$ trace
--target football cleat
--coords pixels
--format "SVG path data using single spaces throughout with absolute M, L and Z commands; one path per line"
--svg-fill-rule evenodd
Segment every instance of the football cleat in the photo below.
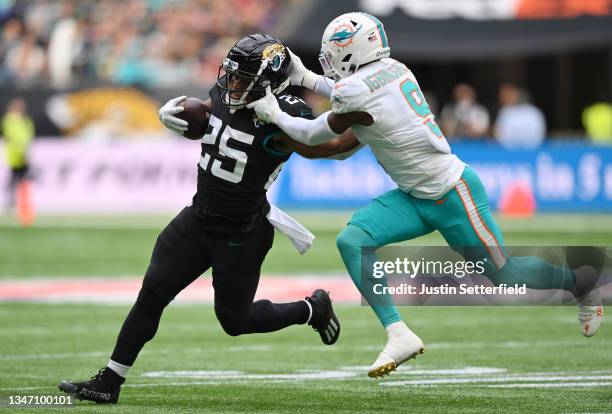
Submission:
M 578 304 L 579 310 L 578 316 L 582 334 L 586 337 L 590 337 L 594 335 L 599 329 L 603 319 L 603 305 L 597 305 L 593 306 Z M 597 294 L 598 297 L 601 302 L 601 297 Z
M 88 381 L 80 382 L 71 382 L 63 379 L 58 386 L 60 390 L 80 400 L 86 400 L 98 403 L 117 403 L 121 386 L 125 379 L 106 367 L 99 370 L 97 374 Z
M 329 294 L 324 290 L 318 289 L 313 292 L 311 296 L 304 298 L 311 304 L 312 310 L 312 315 L 308 324 L 316 331 L 318 332 L 323 343 L 327 345 L 332 345 L 338 340 L 340 333 L 340 323 L 334 312 Z
M 381 378 L 396 370 L 398 366 L 410 359 L 414 358 L 419 354 L 424 354 L 424 345 L 421 339 L 415 334 L 401 321 L 402 326 L 389 334 L 387 344 L 383 350 L 378 356 L 373 364 L 369 367 L 368 374 L 369 378 Z
M 597 271 L 592 266 L 581 266 L 574 271 L 576 276 L 576 285 L 574 292 L 577 301 L 578 311 L 578 318 L 582 334 L 587 337 L 593 336 L 599 329 L 603 319 L 603 305 L 601 296 L 599 290 L 596 286 L 599 275 Z

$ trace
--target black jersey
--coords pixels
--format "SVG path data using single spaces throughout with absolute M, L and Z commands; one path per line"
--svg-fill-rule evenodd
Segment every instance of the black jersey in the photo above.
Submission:
M 274 181 L 290 155 L 274 150 L 272 143 L 273 138 L 283 132 L 275 124 L 263 124 L 258 120 L 254 111 L 246 108 L 237 110 L 231 113 L 228 106 L 224 103 L 217 87 L 213 87 L 210 92 L 212 107 L 207 133 L 202 139 L 202 150 L 198 168 L 198 183 L 194 203 L 207 228 L 224 232 L 248 231 L 270 210 L 266 197 L 267 190 Z M 293 116 L 312 118 L 312 112 L 309 106 L 301 99 L 288 94 L 281 94 L 278 98 L 279 105 L 283 111 Z

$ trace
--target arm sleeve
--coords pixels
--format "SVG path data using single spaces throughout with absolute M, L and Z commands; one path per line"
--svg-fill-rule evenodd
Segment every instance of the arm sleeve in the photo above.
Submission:
M 302 86 L 307 88 L 322 96 L 329 98 L 333 90 L 335 83 L 333 80 L 322 75 L 317 74 L 312 71 L 307 71 L 302 81 Z
M 319 95 L 324 96 L 330 98 L 335 85 L 335 83 L 332 79 L 325 77 L 319 74 L 314 86 L 313 91 Z
M 338 135 L 332 130 L 327 121 L 330 110 L 313 119 L 308 119 L 293 117 L 283 111 L 278 119 L 277 125 L 290 137 L 296 141 L 306 145 L 313 146 L 329 141 Z
M 282 113 L 277 120 L 277 125 L 287 133 L 292 139 L 306 145 L 313 146 L 326 142 L 339 135 L 332 131 L 327 121 L 328 116 L 331 112 L 339 114 L 354 112 L 368 112 L 376 121 L 377 117 L 376 114 L 368 104 L 369 92 L 366 87 L 357 82 L 345 81 L 341 81 L 334 84 L 330 97 L 332 106 L 332 110 L 320 115 L 319 117 L 311 121 L 295 118 L 290 116 L 286 113 Z

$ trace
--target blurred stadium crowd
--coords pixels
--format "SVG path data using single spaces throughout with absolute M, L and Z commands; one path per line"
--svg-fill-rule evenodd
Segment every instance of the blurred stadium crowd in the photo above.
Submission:
M 191 145 L 162 127 L 157 112 L 161 104 L 172 97 L 185 94 L 205 98 L 218 73 L 219 64 L 237 39 L 251 32 L 272 32 L 288 43 L 310 68 L 319 70 L 320 31 L 329 20 L 323 14 L 360 6 L 360 0 L 315 3 L 309 0 L 0 0 L 0 105 L 0 211 L 15 208 L 21 224 L 32 224 L 34 207 L 43 212 L 88 211 L 167 211 L 192 196 L 194 168 L 183 161 L 191 155 Z M 486 59 L 477 56 L 464 60 L 413 57 L 412 52 L 394 48 L 393 57 L 409 65 L 419 80 L 433 114 L 446 137 L 453 141 L 453 150 L 472 165 L 487 167 L 487 188 L 493 205 L 499 205 L 517 180 L 535 184 L 533 193 L 518 186 L 518 194 L 527 194 L 531 205 L 547 211 L 612 211 L 612 108 L 609 70 L 612 54 L 606 46 L 599 50 L 555 51 L 560 41 L 553 39 L 548 52 L 510 57 L 493 53 Z M 388 190 L 386 178 L 370 152 L 362 151 L 360 156 L 337 165 L 294 162 L 284 168 L 285 183 L 298 183 L 275 193 L 276 200 L 282 207 L 319 208 L 360 206 L 375 195 Z M 413 32 L 401 32 L 404 21 L 420 22 L 399 9 L 383 19 L 396 27 L 390 37 L 397 40 Z M 318 114 L 330 109 L 330 100 L 298 87 L 290 92 L 302 95 Z M 441 39 L 442 46 L 449 35 L 445 24 L 435 24 L 429 39 Z M 465 34 L 474 30 L 472 20 L 463 20 Z M 473 0 L 456 0 L 458 8 L 469 7 Z M 412 39 L 390 43 L 400 46 Z M 610 146 L 592 145 L 588 139 Z M 522 27 L 522 21 L 505 23 Z M 177 145 L 170 152 L 165 145 Z
M 49 85 L 59 88 L 69 86 L 76 80 L 95 79 L 130 85 L 154 85 L 162 87 L 169 84 L 175 87 L 181 84 L 209 84 L 216 78 L 220 57 L 225 55 L 237 37 L 250 32 L 269 30 L 290 0 L 225 0 L 221 2 L 212 0 L 103 0 L 89 1 L 59 0 L 0 0 L 0 84 Z
M 454 86 L 450 100 L 439 106 L 438 99 L 433 93 L 425 91 L 426 98 L 445 136 L 449 139 L 476 142 L 494 139 L 504 147 L 510 149 L 532 149 L 540 147 L 548 137 L 549 131 L 544 113 L 533 101 L 530 93 L 523 87 L 510 83 L 503 83 L 499 86 L 496 105 L 490 108 L 481 103 L 474 87 L 467 83 L 460 83 Z M 598 102 L 583 109 L 582 122 L 586 137 L 601 144 L 612 144 L 612 104 L 608 102 Z M 317 113 L 330 109 L 329 101 L 307 90 L 304 97 Z
M 89 1 L 67 0 L 0 0 L 0 86 L 16 87 L 18 91 L 46 90 L 59 91 L 94 88 L 101 86 L 132 86 L 149 91 L 145 94 L 154 98 L 147 107 L 140 103 L 126 106 L 140 108 L 138 118 L 167 97 L 155 92 L 162 90 L 184 91 L 187 87 L 202 94 L 215 81 L 220 61 L 238 38 L 251 32 L 274 32 L 277 25 L 301 0 L 103 0 Z M 431 92 L 428 101 L 446 137 L 473 140 L 494 137 L 508 148 L 537 148 L 550 133 L 543 111 L 535 105 L 528 91 L 514 84 L 500 84 L 495 100 L 488 99 L 486 104 L 479 102 L 478 90 L 468 84 L 462 83 L 455 86 L 448 102 L 442 102 Z M 50 117 L 62 134 L 75 135 L 80 127 L 90 121 L 100 124 L 99 119 L 118 112 L 116 101 L 127 102 L 125 98 L 114 95 L 112 108 L 108 108 L 98 94 L 87 95 L 87 102 L 98 102 L 93 107 L 94 115 L 81 115 L 84 120 L 68 124 L 54 111 L 41 107 L 39 96 L 26 99 L 28 107 L 38 106 L 34 117 L 38 128 Z M 599 102 L 582 110 L 582 131 L 572 136 L 586 135 L 600 142 L 612 142 L 612 105 L 608 102 Z M 311 96 L 306 92 L 306 97 L 318 112 L 328 109 L 329 102 Z M 149 129 L 159 125 L 154 115 L 147 124 Z M 134 113 L 121 108 L 126 118 L 134 118 Z M 73 111 L 81 114 L 87 106 L 81 105 Z M 46 135 L 60 135 L 58 130 L 51 133 L 43 125 Z M 112 116 L 109 124 L 118 125 L 117 116 Z M 8 101 L 0 111 L 8 108 Z M 135 131 L 142 131 L 140 124 Z M 123 131 L 130 128 L 114 128 Z M 73 120 L 80 117 L 72 114 Z
M 505 83 L 500 86 L 498 92 L 498 109 L 494 124 L 487 108 L 479 103 L 476 92 L 473 87 L 468 84 L 463 83 L 455 86 L 453 90 L 453 99 L 441 108 L 439 120 L 440 125 L 447 137 L 477 140 L 492 136 L 505 147 L 511 149 L 528 148 L 537 148 L 543 143 L 547 135 L 547 126 L 545 117 L 541 109 L 534 105 L 528 91 L 510 83 Z M 585 108 L 582 114 L 582 122 L 587 137 L 596 142 L 601 143 L 612 144 L 612 104 L 604 102 L 598 102 Z

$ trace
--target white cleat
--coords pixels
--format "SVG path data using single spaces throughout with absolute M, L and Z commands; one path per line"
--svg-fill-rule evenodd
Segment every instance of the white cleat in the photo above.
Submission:
M 586 337 L 591 337 L 598 331 L 603 319 L 603 309 L 602 300 L 598 289 L 595 289 L 580 299 L 578 306 L 579 311 L 578 316 L 582 334 Z
M 396 370 L 399 365 L 412 358 L 424 352 L 424 345 L 421 339 L 415 334 L 402 322 L 398 322 L 387 326 L 388 338 L 386 346 L 368 370 L 368 376 L 371 378 L 381 378 Z
M 603 304 L 599 289 L 595 288 L 598 275 L 594 268 L 590 266 L 582 266 L 575 270 L 577 287 L 574 293 L 576 297 L 578 309 L 578 318 L 582 334 L 586 337 L 592 337 L 599 329 L 603 319 Z

